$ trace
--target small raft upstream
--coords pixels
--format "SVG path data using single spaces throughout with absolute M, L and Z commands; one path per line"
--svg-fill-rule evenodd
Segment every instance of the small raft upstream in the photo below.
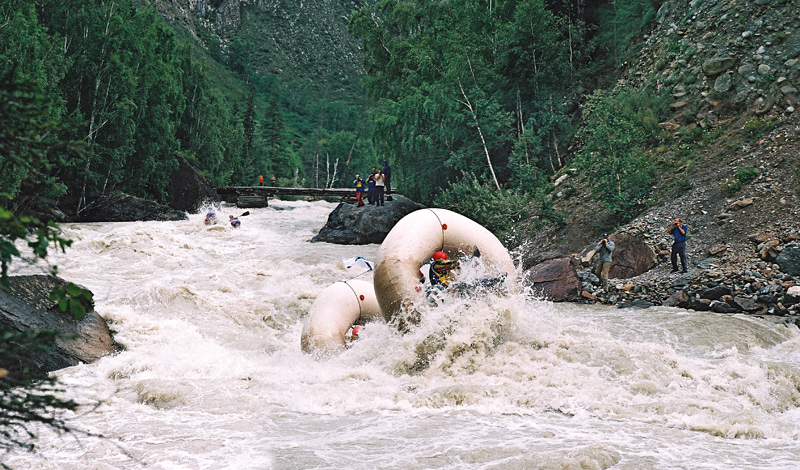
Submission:
M 328 354 L 346 350 L 345 334 L 354 323 L 364 323 L 370 321 L 392 321 L 402 310 L 413 311 L 413 304 L 422 298 L 419 276 L 420 268 L 429 261 L 435 251 L 444 251 L 451 258 L 458 258 L 478 252 L 486 265 L 498 275 L 503 275 L 506 286 L 512 291 L 517 283 L 516 269 L 509 253 L 499 240 L 487 229 L 469 218 L 445 209 L 421 209 L 402 218 L 389 233 L 379 248 L 373 277 L 374 285 L 364 281 L 353 280 L 335 283 L 324 290 L 312 306 L 303 329 L 300 346 L 305 353 Z

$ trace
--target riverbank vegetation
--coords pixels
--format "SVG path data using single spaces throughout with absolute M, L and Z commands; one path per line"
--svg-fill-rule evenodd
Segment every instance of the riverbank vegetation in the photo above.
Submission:
M 375 124 L 374 141 L 378 152 L 396 162 L 404 194 L 421 201 L 432 201 L 459 211 L 470 208 L 469 214 L 496 231 L 518 220 L 515 199 L 534 201 L 548 223 L 559 222 L 558 214 L 553 214 L 549 179 L 569 166 L 576 166 L 595 182 L 598 197 L 612 213 L 626 220 L 645 204 L 656 167 L 643 150 L 659 133 L 657 115 L 666 107 L 665 100 L 652 96 L 651 91 L 591 95 L 591 91 L 613 84 L 618 66 L 635 50 L 630 39 L 640 35 L 654 18 L 660 1 L 634 0 L 595 3 L 524 0 L 500 3 L 477 1 L 452 2 L 384 0 L 358 11 L 351 20 L 351 31 L 364 40 L 366 70 L 365 91 L 375 104 L 371 115 Z
M 653 18 L 660 0 L 628 0 L 587 5 L 581 1 L 445 2 L 384 0 L 370 3 L 353 13 L 348 30 L 363 42 L 365 75 L 355 76 L 348 66 L 334 73 L 335 65 L 319 66 L 337 45 L 307 52 L 321 56 L 313 63 L 279 53 L 276 17 L 247 4 L 240 7 L 237 28 L 214 28 L 207 18 L 197 18 L 190 34 L 175 22 L 168 24 L 147 2 L 66 0 L 1 0 L 0 11 L 2 18 L 0 64 L 4 72 L 16 66 L 21 77 L 38 83 L 53 104 L 49 117 L 68 129 L 68 138 L 85 144 L 86 152 L 67 156 L 46 175 L 58 184 L 61 205 L 79 213 L 95 196 L 115 190 L 164 202 L 167 179 L 182 155 L 214 185 L 253 184 L 258 175 L 275 175 L 279 184 L 347 187 L 350 174 L 388 157 L 395 170 L 395 188 L 424 203 L 458 201 L 448 191 L 481 198 L 490 212 L 505 204 L 505 191 L 544 202 L 549 177 L 576 161 L 571 146 L 581 122 L 579 107 L 586 92 L 613 82 L 616 68 L 631 52 L 630 46 Z M 27 175 L 19 168 L 2 176 L 12 197 L 18 196 Z M 639 140 L 620 135 L 622 161 L 633 152 Z M 467 194 L 460 190 L 475 181 L 493 191 Z M 586 170 L 592 169 L 595 152 L 584 152 L 580 157 Z M 611 200 L 608 207 L 627 216 L 631 209 Z M 623 187 L 614 200 L 631 200 Z

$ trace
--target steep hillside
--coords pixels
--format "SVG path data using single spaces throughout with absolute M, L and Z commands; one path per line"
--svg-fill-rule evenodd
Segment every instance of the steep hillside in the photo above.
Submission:
M 633 221 L 621 225 L 604 210 L 591 189 L 591 183 L 571 169 L 554 176 L 555 211 L 564 215 L 563 226 L 543 225 L 537 217 L 529 222 L 530 243 L 526 246 L 528 267 L 546 258 L 573 255 L 583 260 L 583 272 L 591 269 L 588 256 L 603 231 L 642 236 L 659 257 L 655 269 L 631 279 L 614 279 L 609 293 L 582 282 L 583 300 L 633 306 L 668 305 L 727 313 L 742 312 L 788 316 L 784 321 L 797 323 L 800 310 L 797 300 L 798 266 L 793 263 L 800 241 L 800 117 L 796 111 L 800 74 L 800 12 L 795 1 L 696 0 L 663 2 L 655 28 L 643 37 L 638 61 L 628 63 L 615 89 L 649 89 L 670 93 L 669 118 L 657 125 L 669 135 L 659 146 L 644 151 L 663 170 L 650 203 Z M 669 257 L 672 238 L 666 231 L 674 217 L 681 217 L 690 229 L 687 244 L 689 274 L 671 274 Z
M 795 109 L 800 78 L 800 13 L 794 1 L 695 0 L 691 2 L 667 1 L 660 8 L 654 29 L 642 38 L 638 60 L 627 64 L 616 89 L 653 89 L 670 93 L 669 118 L 658 125 L 670 134 L 663 144 L 650 150 L 648 154 L 664 171 L 655 189 L 651 208 L 631 223 L 621 227 L 605 213 L 590 191 L 588 182 L 568 170 L 554 177 L 559 183 L 553 194 L 557 199 L 555 210 L 563 214 L 566 222 L 563 227 L 541 226 L 531 230 L 533 242 L 529 250 L 530 263 L 549 257 L 584 251 L 605 230 L 633 228 L 661 234 L 672 217 L 683 216 L 693 228 L 691 249 L 695 259 L 701 259 L 708 248 L 722 241 L 731 244 L 746 243 L 746 236 L 765 227 L 782 227 L 788 230 L 798 230 L 798 153 L 800 149 L 800 120 Z M 753 198 L 755 203 L 731 217 L 725 208 L 736 200 Z M 663 245 L 665 236 L 654 236 L 655 245 Z
M 295 2 L 277 0 L 154 0 L 154 4 L 166 18 L 180 25 L 204 45 L 212 56 L 220 57 L 237 40 L 253 48 L 246 52 L 255 72 L 268 75 L 280 75 L 286 83 L 298 78 L 312 84 L 318 89 L 330 90 L 340 94 L 340 98 L 360 99 L 362 95 L 360 85 L 362 60 L 359 42 L 347 34 L 347 25 L 350 14 L 365 2 L 355 1 L 334 2 L 318 0 Z

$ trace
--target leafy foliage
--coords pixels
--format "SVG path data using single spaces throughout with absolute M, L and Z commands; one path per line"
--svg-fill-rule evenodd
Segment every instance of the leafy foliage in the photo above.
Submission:
M 42 183 L 42 190 L 53 181 L 46 181 L 46 173 L 61 156 L 68 153 L 80 155 L 82 151 L 82 144 L 57 138 L 62 126 L 49 120 L 51 105 L 38 86 L 32 81 L 18 78 L 14 69 L 0 79 L 0 173 L 13 172 Z M 52 222 L 45 223 L 34 217 L 16 215 L 10 210 L 11 194 L 0 192 L 0 264 L 1 268 L 0 281 L 4 287 L 8 287 L 8 267 L 13 258 L 21 256 L 15 242 L 25 240 L 35 257 L 42 259 L 46 257 L 51 243 L 62 250 L 71 244 L 70 240 L 63 238 L 58 227 Z
M 584 145 L 578 161 L 579 166 L 585 171 L 588 179 L 593 182 L 594 191 L 612 215 L 619 217 L 623 221 L 630 220 L 640 209 L 648 203 L 652 185 L 656 179 L 655 164 L 643 151 L 644 145 L 648 138 L 647 121 L 636 117 L 650 114 L 632 110 L 625 105 L 630 102 L 630 92 L 625 92 L 619 95 L 605 95 L 598 92 L 592 96 L 584 109 L 584 127 L 581 135 Z
M 552 172 L 564 163 L 557 154 L 558 141 L 569 136 L 555 136 L 566 129 L 568 120 L 563 117 L 563 83 L 577 76 L 570 60 L 570 24 L 547 9 L 543 0 L 528 0 L 489 4 L 479 1 L 455 2 L 382 0 L 373 6 L 364 8 L 351 17 L 351 31 L 363 39 L 369 77 L 364 85 L 368 95 L 377 102 L 372 114 L 375 125 L 374 138 L 378 151 L 393 160 L 402 178 L 402 191 L 413 198 L 429 201 L 443 188 L 470 173 L 480 180 L 508 184 L 514 174 L 510 164 L 514 148 L 520 149 L 516 161 L 535 166 L 542 172 Z
M 14 168 L 34 183 L 44 188 L 56 185 L 45 176 L 62 155 L 81 154 L 84 146 L 58 137 L 62 127 L 50 120 L 51 103 L 37 84 L 17 76 L 14 69 L 0 79 L 0 167 L 4 171 Z M 31 426 L 36 422 L 58 431 L 70 431 L 62 417 L 64 411 L 77 409 L 77 402 L 57 397 L 57 379 L 50 377 L 34 377 L 29 370 L 11 370 L 4 368 L 0 370 L 0 447 L 6 451 L 15 448 L 32 449 L 36 435 Z M 50 243 L 63 251 L 72 241 L 61 236 L 59 228 L 52 222 L 44 223 L 33 217 L 19 216 L 9 210 L 10 194 L 3 194 L 0 200 L 0 261 L 3 265 L 0 280 L 4 288 L 9 288 L 8 267 L 12 260 L 21 256 L 16 241 L 25 241 L 36 259 L 46 259 Z M 19 332 L 4 330 L 0 332 L 0 355 L 3 367 L 9 367 L 12 357 L 23 357 L 48 350 L 53 346 L 56 336 L 53 332 Z M 71 312 L 76 318 L 82 318 L 92 301 L 92 293 L 69 282 L 61 289 L 55 289 L 50 296 L 62 310 Z
M 77 410 L 78 403 L 70 399 L 65 399 L 58 396 L 61 390 L 55 377 L 35 378 L 29 370 L 14 370 L 0 369 L 0 449 L 7 451 L 17 448 L 33 451 L 36 437 L 36 425 L 43 425 L 59 432 L 71 432 L 70 428 L 63 417 L 64 412 Z M 5 358 L 22 355 L 39 355 L 49 350 L 55 344 L 56 334 L 48 331 L 36 332 L 19 332 L 4 330 L 0 332 L 0 357 Z M 3 464 L 3 468 L 10 468 Z
M 507 244 L 513 246 L 521 242 L 515 230 L 515 225 L 529 217 L 530 213 L 530 200 L 529 196 L 521 192 L 510 190 L 498 190 L 488 183 L 481 183 L 473 176 L 459 180 L 452 184 L 436 198 L 435 204 L 440 207 L 452 210 L 468 217 L 486 227 Z
M 758 175 L 758 170 L 755 168 L 749 167 L 751 168 L 737 168 L 736 175 L 732 178 L 727 179 L 720 184 L 720 189 L 728 195 L 732 195 L 739 191 L 742 186 L 754 180 Z

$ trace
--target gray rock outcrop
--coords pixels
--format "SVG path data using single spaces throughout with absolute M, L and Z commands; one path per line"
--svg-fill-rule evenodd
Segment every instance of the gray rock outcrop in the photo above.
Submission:
M 86 207 L 74 220 L 80 222 L 120 222 L 143 221 L 170 221 L 185 220 L 187 217 L 185 213 L 162 204 L 121 193 L 115 193 L 102 196 Z
M 375 243 L 381 243 L 389 232 L 398 221 L 410 213 L 423 208 L 423 206 L 403 196 L 393 195 L 393 201 L 386 201 L 385 205 L 380 207 L 371 205 L 367 205 L 360 207 L 347 203 L 340 203 L 329 216 L 326 224 L 322 228 L 317 235 L 312 238 L 312 242 L 323 242 L 348 245 L 355 245 Z
M 4 354 L 0 366 L 13 374 L 28 367 L 34 376 L 41 376 L 49 372 L 82 363 L 91 363 L 118 350 L 105 321 L 91 308 L 87 309 L 84 319 L 76 320 L 71 314 L 61 312 L 48 297 L 54 286 L 63 285 L 66 281 L 50 276 L 35 275 L 31 276 L 15 276 L 10 278 L 11 287 L 9 291 L 0 290 L 0 330 L 15 330 L 19 332 L 44 331 L 54 331 L 58 334 L 54 347 L 48 352 L 34 352 L 26 351 L 18 354 L 10 353 Z
M 218 199 L 212 186 L 205 180 L 201 178 L 197 172 L 184 157 L 178 156 L 179 166 L 171 173 L 167 188 L 167 202 L 169 206 L 180 211 L 191 212 L 196 212 L 199 207 L 209 201 Z
M 786 245 L 786 246 L 778 255 L 775 260 L 781 268 L 782 272 L 795 276 L 800 275 L 800 243 L 796 242 L 793 242 Z

